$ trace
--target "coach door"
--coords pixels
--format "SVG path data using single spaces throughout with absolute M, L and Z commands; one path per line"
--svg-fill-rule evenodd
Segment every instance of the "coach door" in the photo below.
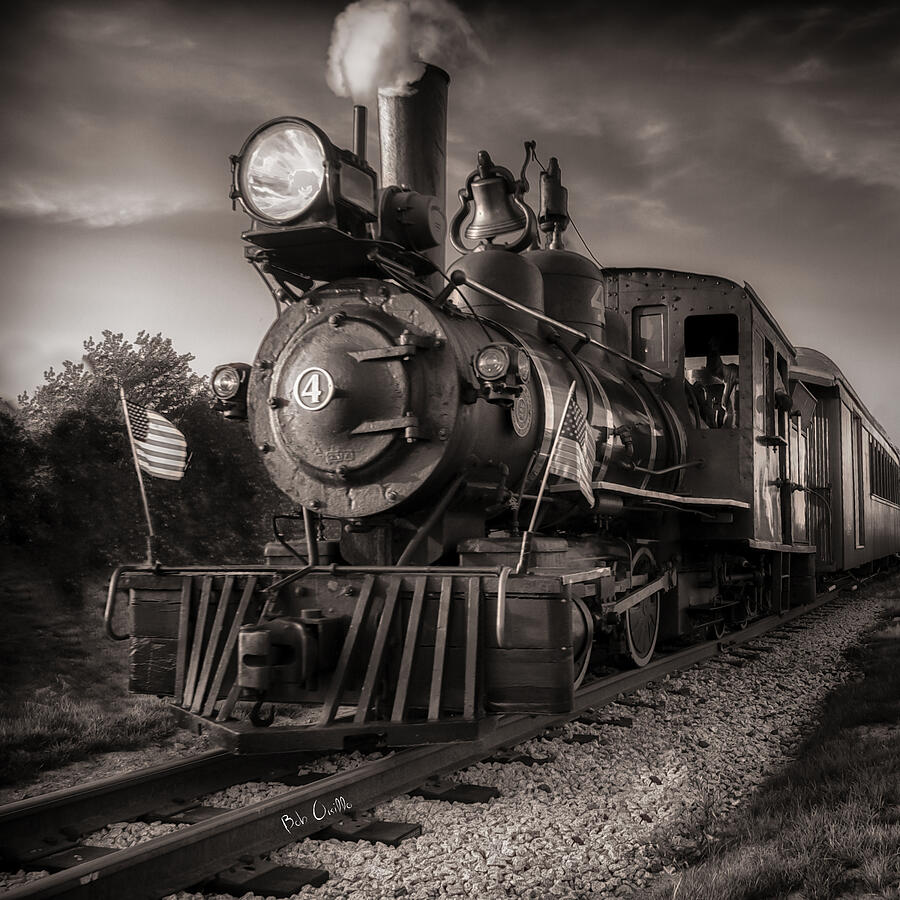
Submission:
M 808 457 L 807 434 L 800 417 L 791 415 L 789 427 L 789 453 L 790 467 L 789 479 L 792 484 L 807 487 L 807 461 Z M 809 543 L 807 511 L 807 491 L 791 489 L 790 501 L 792 517 L 791 521 L 792 537 L 795 543 Z
M 754 342 L 755 356 L 759 363 L 755 370 L 756 376 L 763 383 L 755 382 L 754 425 L 755 445 L 756 535 L 759 540 L 785 544 L 792 543 L 792 491 L 790 485 L 790 465 L 788 419 L 791 403 L 786 387 L 788 380 L 787 362 L 767 337 L 757 331 Z
M 807 497 L 810 540 L 816 547 L 817 558 L 822 565 L 833 564 L 831 511 L 832 507 L 832 482 L 830 454 L 829 422 L 824 405 L 826 401 L 820 399 L 817 403 L 808 432 L 807 465 Z

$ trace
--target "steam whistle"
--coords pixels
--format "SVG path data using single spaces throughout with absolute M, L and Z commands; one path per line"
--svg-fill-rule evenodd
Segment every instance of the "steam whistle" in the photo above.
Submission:
M 547 249 L 564 249 L 561 235 L 568 225 L 570 220 L 567 210 L 567 190 L 561 183 L 561 172 L 557 157 L 550 157 L 549 168 L 540 175 L 540 200 L 539 225 L 541 232 L 548 235 Z
M 487 151 L 481 149 L 477 156 L 477 168 L 471 172 L 459 194 L 460 207 L 450 224 L 450 243 L 462 254 L 473 250 L 463 244 L 460 233 L 464 221 L 472 214 L 472 218 L 465 230 L 466 239 L 480 242 L 478 249 L 495 246 L 515 252 L 520 252 L 532 244 L 537 231 L 534 213 L 522 198 L 529 187 L 524 175 L 524 165 L 522 176 L 517 180 L 507 168 L 495 165 Z M 505 245 L 493 245 L 494 237 L 523 229 L 523 233 L 517 240 Z

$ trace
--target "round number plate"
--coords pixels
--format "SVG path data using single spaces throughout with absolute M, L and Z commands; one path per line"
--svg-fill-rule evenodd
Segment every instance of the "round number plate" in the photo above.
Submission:
M 318 411 L 327 406 L 334 394 L 334 383 L 331 375 L 321 367 L 309 367 L 299 374 L 294 386 L 293 393 L 294 398 L 301 407 L 309 411 Z
M 530 384 L 524 384 L 522 393 L 515 398 L 511 412 L 511 417 L 514 430 L 519 437 L 525 437 L 531 429 L 534 419 L 534 404 Z

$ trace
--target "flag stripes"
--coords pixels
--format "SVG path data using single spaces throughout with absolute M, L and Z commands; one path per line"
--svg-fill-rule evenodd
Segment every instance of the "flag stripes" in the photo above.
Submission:
M 555 452 L 549 463 L 549 471 L 563 478 L 576 482 L 590 505 L 594 505 L 592 482 L 593 473 L 596 457 L 596 436 L 592 427 L 588 424 L 576 398 L 572 396 L 564 417 Z
M 126 406 L 134 444 L 135 453 L 141 469 L 151 475 L 170 480 L 179 480 L 183 477 L 187 456 L 187 445 L 183 434 L 170 422 L 160 414 L 127 401 Z

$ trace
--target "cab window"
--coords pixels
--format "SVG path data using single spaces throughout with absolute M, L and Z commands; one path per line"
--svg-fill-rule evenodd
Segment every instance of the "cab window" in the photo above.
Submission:
M 661 367 L 668 363 L 667 333 L 667 318 L 668 308 L 663 305 L 636 307 L 633 312 L 632 331 L 632 355 L 635 360 L 653 367 Z
M 684 378 L 688 404 L 694 419 L 694 426 L 702 429 L 737 428 L 740 422 L 739 371 L 739 328 L 738 317 L 732 314 L 686 316 L 684 326 L 685 351 Z

